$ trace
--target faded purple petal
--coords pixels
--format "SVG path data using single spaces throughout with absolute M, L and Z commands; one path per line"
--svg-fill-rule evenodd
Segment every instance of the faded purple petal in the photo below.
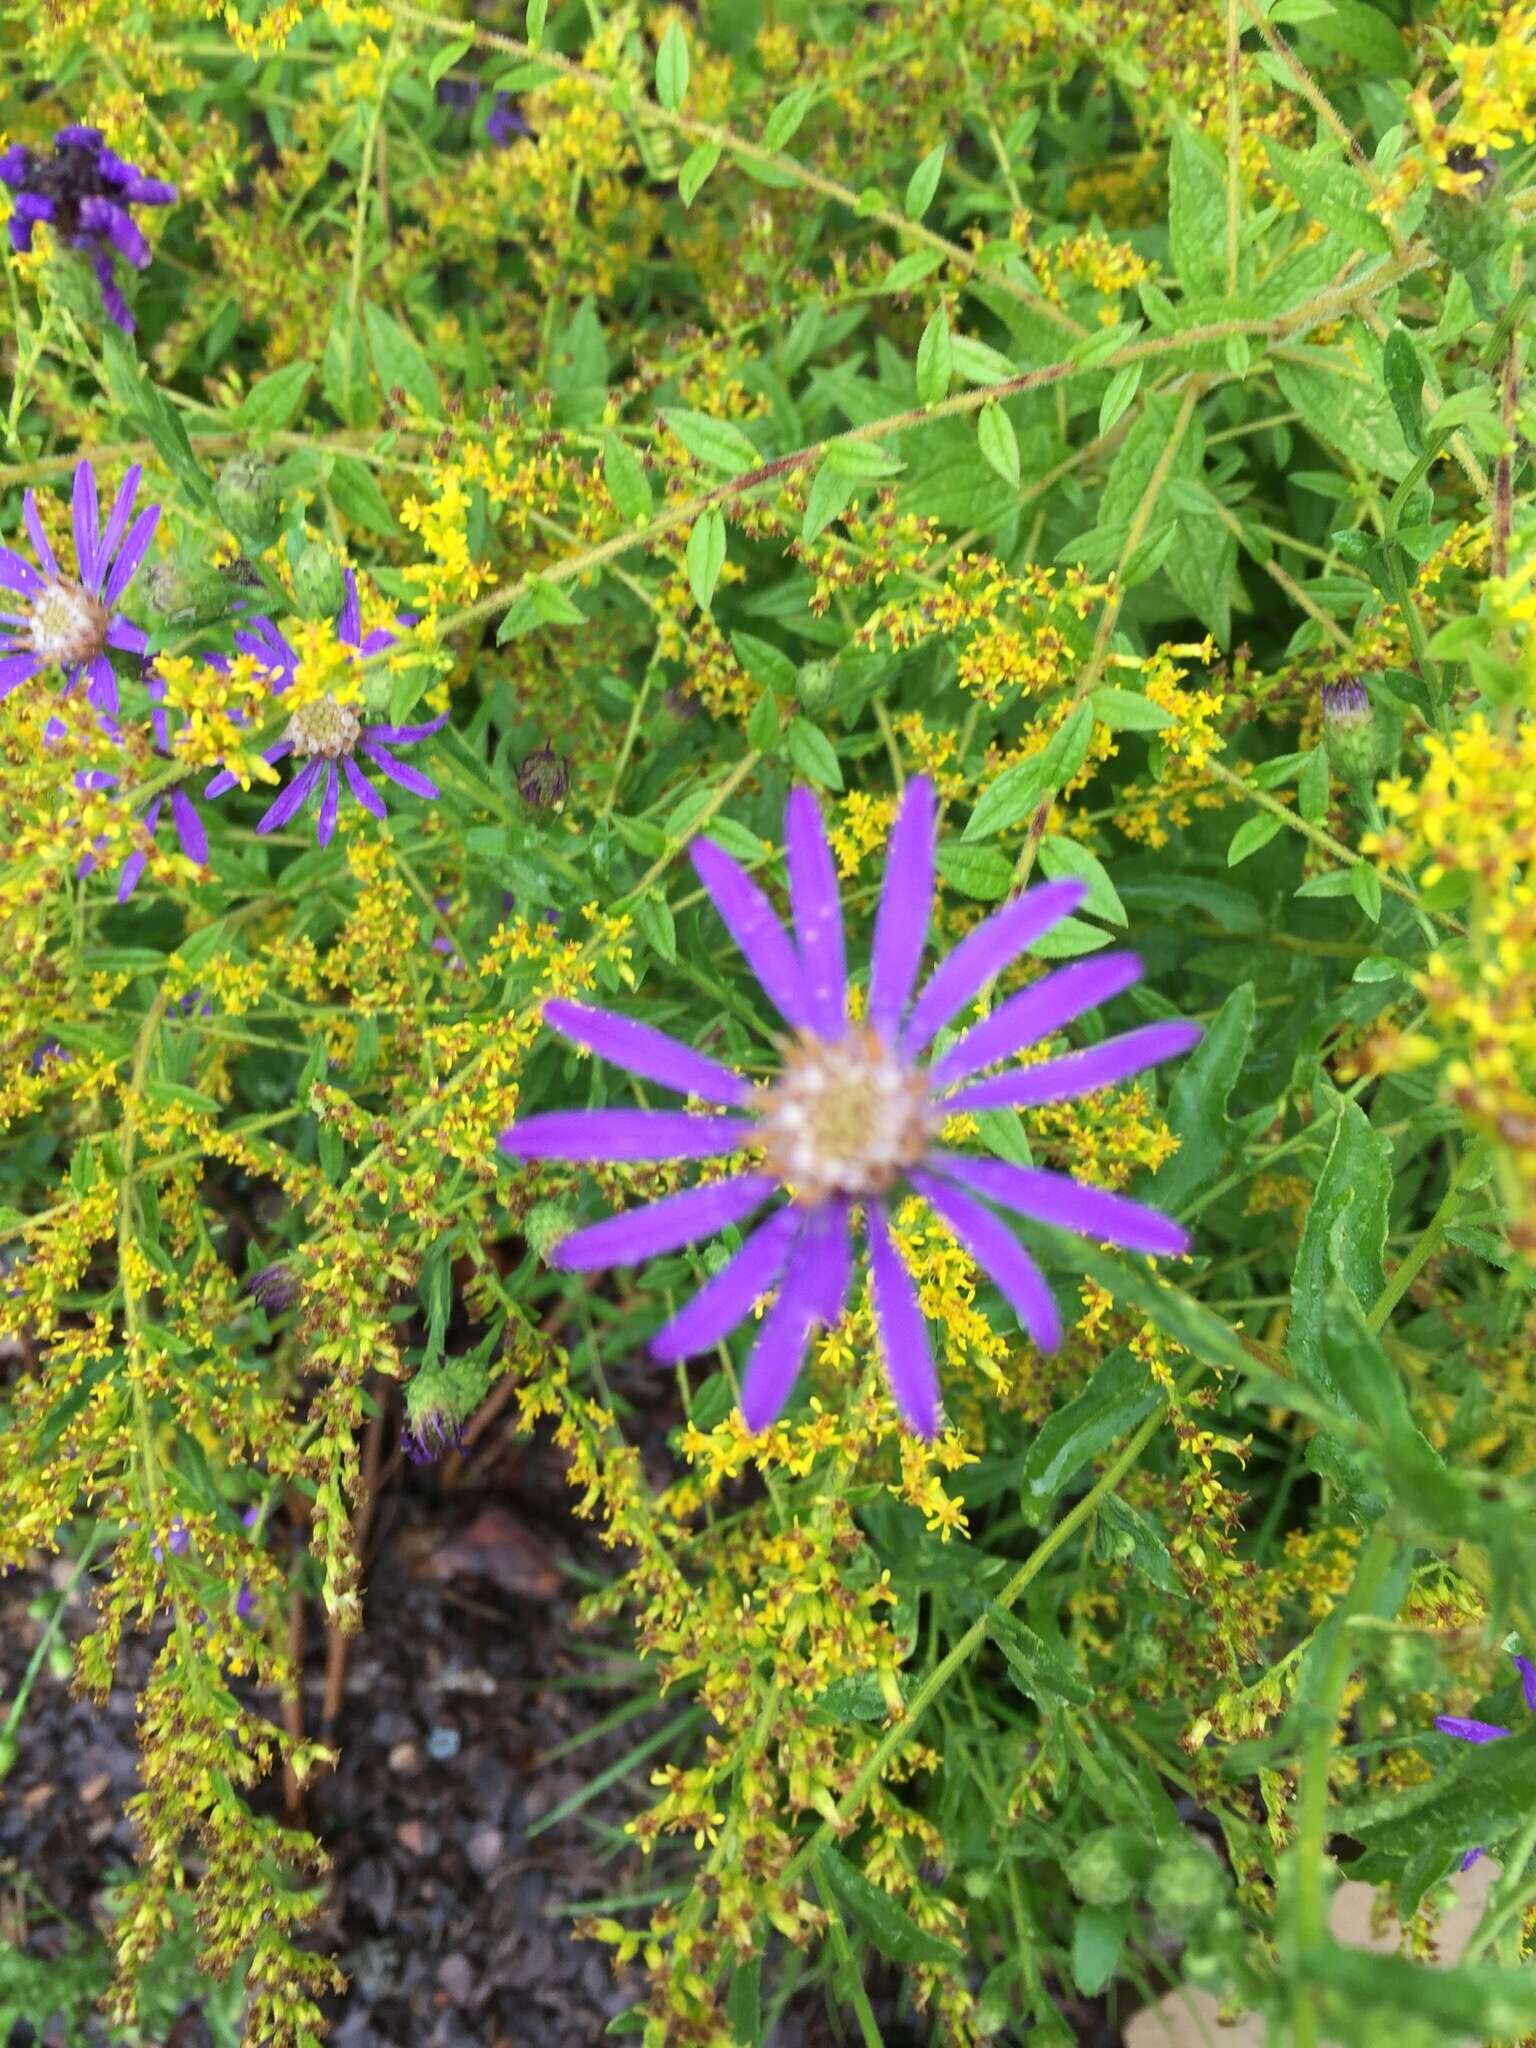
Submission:
M 107 644 L 117 649 L 142 656 L 148 648 L 148 637 L 144 630 L 134 625 L 129 621 L 120 617 L 114 617 L 109 624 L 106 635 Z
M 56 582 L 63 580 L 59 564 L 45 533 L 38 511 L 34 492 L 29 489 L 23 495 L 23 518 L 26 529 L 40 562 L 48 577 Z
M 619 1013 L 557 999 L 544 1004 L 544 1021 L 553 1029 L 611 1063 L 678 1092 L 730 1108 L 741 1108 L 753 1093 L 750 1082 L 665 1033 Z
M 87 700 L 93 708 L 109 717 L 115 717 L 119 707 L 118 684 L 111 662 L 104 653 L 92 657 L 87 665 L 91 680 L 87 693 Z
M 1187 1052 L 1203 1036 L 1199 1025 L 1171 1020 L 1142 1027 L 1106 1040 L 1102 1044 L 1076 1051 L 972 1085 L 945 1099 L 945 1110 L 958 1112 L 1000 1107 L 1029 1107 L 1085 1095 L 1123 1080 L 1151 1066 Z
M 317 842 L 322 847 L 328 845 L 336 826 L 338 809 L 340 780 L 335 761 L 327 762 L 321 805 L 317 825 Z
M 424 798 L 433 799 L 440 795 L 439 787 L 418 770 L 396 759 L 384 744 L 365 737 L 362 743 L 363 750 L 387 777 L 410 792 Z
M 929 1168 L 999 1204 L 1045 1224 L 1133 1251 L 1169 1256 L 1184 1253 L 1189 1243 L 1186 1231 L 1159 1212 L 1125 1197 L 1085 1185 L 1064 1174 L 1019 1166 L 1007 1161 L 934 1150 L 926 1158 Z
M 200 865 L 207 862 L 208 849 L 205 829 L 193 803 L 184 790 L 178 787 L 171 791 L 170 798 L 173 821 L 181 850 L 186 857 Z
M 648 1348 L 658 1362 L 670 1364 L 713 1348 L 748 1315 L 756 1301 L 774 1287 L 802 1220 L 802 1212 L 791 1206 L 777 1211 L 746 1239 L 738 1252 L 653 1337 Z
M 699 878 L 720 916 L 766 994 L 795 1029 L 813 1030 L 815 1014 L 802 964 L 766 896 L 740 865 L 714 842 L 704 837 L 691 844 L 690 855 Z
M 911 1429 L 928 1438 L 938 1433 L 939 1391 L 928 1333 L 913 1280 L 895 1245 L 882 1204 L 870 1203 L 866 1218 L 874 1308 L 885 1360 L 887 1378 L 898 1409 Z
M 387 805 L 351 756 L 344 756 L 342 764 L 349 787 L 357 801 L 378 820 L 388 819 Z
M 45 580 L 31 562 L 24 557 L 5 546 L 0 546 L 0 583 L 9 589 L 30 599 L 40 596 L 46 588 Z
M 1458 1870 L 1463 1873 L 1475 1865 L 1487 1852 L 1485 1848 L 1477 1847 L 1465 1853 L 1458 1866 Z
M 117 892 L 118 904 L 126 903 L 137 888 L 147 865 L 147 854 L 141 850 L 130 855 L 124 864 L 119 877 Z
M 1436 1716 L 1433 1724 L 1437 1730 L 1458 1740 L 1480 1745 L 1510 1736 L 1511 1731 L 1505 1727 L 1470 1718 L 1455 1716 Z
M 1077 907 L 1084 894 L 1084 883 L 1075 879 L 1039 885 L 1000 909 L 970 933 L 940 962 L 919 996 L 901 1041 L 903 1050 L 915 1057 L 953 1017 L 966 1007 L 984 985 L 1046 931 Z
M 889 840 L 884 883 L 872 937 L 868 1005 L 869 1024 L 889 1041 L 894 1042 L 913 990 L 927 935 L 933 891 L 938 802 L 931 781 L 924 776 L 909 781 Z
M 737 1152 L 752 1136 L 755 1127 L 745 1119 L 696 1115 L 684 1112 L 614 1109 L 542 1112 L 501 1133 L 501 1147 L 514 1157 L 601 1163 L 712 1157 Z
M 161 508 L 156 505 L 147 508 L 134 522 L 122 544 L 105 587 L 104 600 L 108 605 L 114 604 L 122 597 L 141 563 L 158 524 Z
M 1011 1304 L 1025 1330 L 1042 1351 L 1055 1351 L 1063 1340 L 1060 1312 L 1039 1268 L 998 1217 L 966 1193 L 925 1172 L 914 1170 L 910 1177 L 914 1186 L 923 1194 Z
M 99 495 L 94 469 L 89 460 L 82 460 L 74 470 L 72 496 L 72 522 L 81 581 L 94 591 L 99 589 Z
M 1513 1660 L 1521 1676 L 1523 1698 L 1528 1711 L 1536 1712 L 1536 1667 L 1527 1657 L 1515 1655 Z
M 0 655 L 0 700 L 38 673 L 43 665 L 38 657 L 28 651 Z
M 817 1256 L 819 1269 L 815 1306 L 816 1318 L 829 1328 L 835 1328 L 842 1316 L 851 1279 L 853 1253 L 850 1218 L 851 1205 L 846 1199 L 836 1198 L 825 1205 L 826 1227 Z
M 338 640 L 356 646 L 361 633 L 361 610 L 355 572 L 349 568 L 344 573 L 345 597 L 336 628 Z
M 755 1434 L 768 1428 L 778 1419 L 788 1401 L 802 1365 L 811 1328 L 816 1319 L 821 1247 L 825 1228 L 824 1212 L 811 1212 L 791 1250 L 779 1293 L 763 1320 L 741 1384 L 740 1411 L 747 1428 Z
M 809 790 L 799 786 L 790 792 L 785 815 L 786 860 L 793 925 L 803 966 L 815 1029 L 826 1038 L 841 1037 L 846 1017 L 846 967 L 842 912 L 835 867 L 820 808 Z
M 134 464 L 126 473 L 115 500 L 99 544 L 98 563 L 102 567 L 111 562 L 126 530 L 132 511 L 142 473 L 140 465 Z
M 279 795 L 257 823 L 257 833 L 267 833 L 287 824 L 307 799 L 319 778 L 324 762 L 318 758 L 309 762 Z M 213 785 L 209 784 L 207 795 L 213 793 Z
M 964 1034 L 932 1067 L 929 1078 L 932 1088 L 938 1091 L 995 1062 L 1007 1058 L 1126 989 L 1141 977 L 1141 963 L 1136 955 L 1122 952 L 1102 955 L 1064 967 L 1015 994 Z
M 778 1184 L 771 1175 L 756 1173 L 698 1187 L 608 1218 L 562 1239 L 551 1255 L 551 1264 L 564 1270 L 583 1270 L 638 1263 L 697 1241 L 744 1220 L 775 1193 Z

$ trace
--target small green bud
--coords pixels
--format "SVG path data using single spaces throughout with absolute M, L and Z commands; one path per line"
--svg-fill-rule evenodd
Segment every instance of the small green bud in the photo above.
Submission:
M 321 542 L 311 541 L 301 549 L 293 566 L 293 587 L 295 607 L 302 616 L 311 619 L 327 619 L 335 616 L 346 601 L 345 573 L 342 565 L 332 551 Z
M 1353 784 L 1368 783 L 1380 762 L 1380 747 L 1371 700 L 1359 679 L 1346 679 L 1321 687 L 1323 726 L 1331 766 L 1342 778 Z
M 525 1240 L 538 1257 L 547 1263 L 551 1252 L 573 1230 L 575 1218 L 569 1207 L 562 1202 L 544 1201 L 533 1204 L 524 1219 L 523 1230 Z
M 172 626 L 204 626 L 226 616 L 230 603 L 229 589 L 222 574 L 191 556 L 157 560 L 151 567 L 146 578 L 147 599 L 154 612 Z
M 964 1873 L 963 1882 L 967 1896 L 974 1901 L 983 1901 L 990 1896 L 995 1884 L 995 1872 L 973 1866 Z
M 48 1663 L 52 1676 L 61 1681 L 68 1681 L 72 1676 L 75 1668 L 74 1655 L 70 1645 L 66 1640 L 56 1636 L 50 1644 L 48 1652 Z
M 1227 1875 L 1215 1853 L 1198 1838 L 1188 1834 L 1160 1856 L 1147 1883 L 1147 1901 L 1160 1924 L 1173 1933 L 1187 1933 L 1207 1920 L 1223 1904 L 1228 1888 Z
M 836 674 L 834 664 L 826 660 L 817 659 L 802 663 L 797 673 L 795 687 L 797 699 L 802 710 L 808 717 L 815 718 L 827 709 L 835 692 Z
M 243 545 L 260 554 L 271 546 L 278 537 L 282 499 L 273 467 L 261 457 L 246 454 L 233 457 L 222 467 L 215 485 L 215 499 L 219 515 Z
M 485 1367 L 474 1355 L 443 1358 L 419 1370 L 405 1388 L 406 1426 L 400 1443 L 412 1462 L 427 1463 L 444 1450 L 458 1447 L 462 1425 L 484 1397 L 488 1383 Z
M 1085 1905 L 1108 1909 L 1125 1903 L 1138 1894 L 1147 1859 L 1146 1847 L 1126 1829 L 1108 1826 L 1089 1836 L 1068 1859 L 1065 1872 L 1072 1890 Z

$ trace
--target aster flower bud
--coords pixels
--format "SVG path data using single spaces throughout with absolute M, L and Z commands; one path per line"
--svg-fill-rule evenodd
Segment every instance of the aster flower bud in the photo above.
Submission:
M 1462 143 L 1447 152 L 1446 168 L 1457 176 L 1459 191 L 1435 190 L 1424 225 L 1425 234 L 1438 256 L 1462 273 L 1472 272 L 1498 248 L 1506 228 L 1506 207 L 1497 191 L 1498 171 L 1494 158 Z
M 225 616 L 230 608 L 229 589 L 221 573 L 193 557 L 183 556 L 155 562 L 146 575 L 146 590 L 149 603 L 156 614 L 175 626 L 200 626 L 210 624 Z
M 1146 1847 L 1126 1829 L 1109 1827 L 1088 1836 L 1066 1863 L 1066 1874 L 1072 1890 L 1085 1905 L 1110 1908 L 1129 1902 L 1139 1892 L 1147 1860 Z
M 220 517 L 243 545 L 258 553 L 271 546 L 277 537 L 282 502 L 273 466 L 258 456 L 247 454 L 233 457 L 222 467 L 215 485 L 215 498 Z
M 551 746 L 547 745 L 527 756 L 517 771 L 517 785 L 520 796 L 529 807 L 536 810 L 556 808 L 563 802 L 569 787 L 569 765 Z
M 293 589 L 296 608 L 302 616 L 312 619 L 326 619 L 334 616 L 346 602 L 347 592 L 344 567 L 330 549 L 320 542 L 312 540 L 301 549 L 293 567 Z
M 803 712 L 814 719 L 828 708 L 835 690 L 835 667 L 830 661 L 817 659 L 803 663 L 797 672 L 795 685 L 796 697 Z
M 1379 744 L 1370 697 L 1359 678 L 1347 678 L 1322 686 L 1321 695 L 1324 732 L 1330 761 L 1337 773 L 1353 784 L 1369 780 L 1379 763 Z
M 405 1390 L 406 1424 L 401 1436 L 401 1448 L 413 1463 L 427 1463 L 462 1443 L 462 1425 L 484 1397 L 488 1380 L 483 1364 L 473 1356 L 442 1359 L 418 1371 Z
M 281 1312 L 293 1306 L 298 1292 L 295 1276 L 285 1264 L 278 1262 L 260 1269 L 248 1277 L 245 1284 L 247 1292 L 265 1309 L 271 1312 Z
M 1196 1837 L 1190 1834 L 1169 1848 L 1155 1864 L 1147 1884 L 1147 1901 L 1158 1921 L 1172 1933 L 1187 1933 L 1202 1925 L 1219 1908 L 1227 1893 L 1227 1876 L 1215 1853 Z
M 560 1202 L 545 1201 L 533 1204 L 523 1221 L 524 1239 L 540 1259 L 547 1262 L 555 1246 L 570 1233 L 574 1225 L 574 1216 L 568 1205 Z

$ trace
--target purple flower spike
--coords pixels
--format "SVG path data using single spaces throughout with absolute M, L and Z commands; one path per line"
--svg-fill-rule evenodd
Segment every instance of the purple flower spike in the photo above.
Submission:
M 0 179 L 15 192 L 9 237 L 17 254 L 30 250 L 36 223 L 47 223 L 60 241 L 87 254 L 101 286 L 106 315 L 124 332 L 133 332 L 134 320 L 115 278 L 114 256 L 143 271 L 151 261 L 150 247 L 128 208 L 137 205 L 169 205 L 178 198 L 176 187 L 146 175 L 106 146 L 99 129 L 75 124 L 58 130 L 51 150 L 37 151 L 18 143 L 0 155 Z
M 295 711 L 281 739 L 263 752 L 269 766 L 290 755 L 303 764 L 257 822 L 256 831 L 266 834 L 285 825 L 320 792 L 316 840 L 324 847 L 334 835 L 343 787 L 362 809 L 381 821 L 389 816 L 384 800 L 356 758 L 360 752 L 385 779 L 428 801 L 441 795 L 437 785 L 392 750 L 430 738 L 447 723 L 447 714 L 418 724 L 365 723 L 358 710 L 328 695 Z M 271 671 L 274 695 L 279 695 L 290 685 L 300 657 L 267 616 L 257 616 L 233 636 L 238 648 L 264 662 Z M 394 635 L 382 629 L 363 635 L 355 575 L 346 572 L 346 600 L 336 622 L 337 639 L 367 657 L 394 643 Z M 225 770 L 205 786 L 204 797 L 217 798 L 235 787 L 235 777 Z
M 0 700 L 50 666 L 62 669 L 66 696 L 87 676 L 87 699 L 105 721 L 115 717 L 118 706 L 117 682 L 108 649 L 141 658 L 148 643 L 144 632 L 119 614 L 118 607 L 141 564 L 159 520 L 160 507 L 150 505 L 130 524 L 141 474 L 138 465 L 128 470 L 102 531 L 95 471 L 89 460 L 81 460 L 74 473 L 71 515 L 78 574 L 65 575 L 49 544 L 32 491 L 25 493 L 22 518 L 41 569 L 21 554 L 0 545 L 0 605 L 20 604 L 0 611 Z
M 761 1086 L 639 1020 L 561 1000 L 545 1005 L 548 1026 L 615 1066 L 728 1113 L 615 1108 L 542 1112 L 510 1128 L 500 1142 L 513 1158 L 584 1163 L 722 1157 L 755 1146 L 762 1165 L 608 1218 L 563 1240 L 553 1260 L 570 1271 L 645 1260 L 697 1242 L 774 1204 L 736 1253 L 651 1340 L 652 1356 L 668 1364 L 715 1348 L 775 1286 L 779 1293 L 759 1327 L 742 1383 L 742 1416 L 754 1431 L 770 1427 L 787 1405 L 813 1330 L 839 1320 L 852 1276 L 854 1208 L 860 1213 L 890 1390 L 908 1426 L 927 1437 L 940 1428 L 940 1395 L 929 1333 L 890 1219 L 907 1188 L 926 1200 L 986 1273 L 1042 1350 L 1060 1345 L 1062 1320 L 1044 1278 L 999 1211 L 1016 1213 L 1138 1252 L 1175 1256 L 1188 1248 L 1186 1233 L 1161 1213 L 1066 1176 L 944 1150 L 936 1141 L 947 1118 L 972 1107 L 1048 1102 L 1093 1092 L 1188 1050 L 1201 1034 L 1189 1023 L 1158 1024 L 994 1078 L 976 1078 L 1129 986 L 1141 973 L 1135 956 L 1109 953 L 1044 975 L 970 1028 L 932 1064 L 922 1054 L 992 979 L 1081 901 L 1079 882 L 1047 883 L 1003 907 L 965 938 L 917 989 L 933 888 L 938 806 L 930 781 L 909 782 L 893 829 L 874 933 L 864 1022 L 852 1023 L 843 913 L 823 820 L 809 791 L 793 792 L 785 821 L 791 928 L 735 860 L 707 839 L 691 848 L 699 879 L 772 1003 L 796 1032 L 777 1077 Z
M 1460 1716 L 1443 1715 L 1435 1717 L 1433 1725 L 1440 1732 L 1454 1739 L 1481 1746 L 1507 1737 L 1513 1732 L 1503 1725 Z M 1513 1661 L 1520 1675 L 1523 1700 L 1528 1711 L 1536 1713 L 1536 1667 L 1529 1658 L 1515 1654 Z M 1485 1847 L 1479 1846 L 1471 1849 L 1464 1855 L 1458 1867 L 1462 1871 L 1467 1870 L 1487 1852 Z

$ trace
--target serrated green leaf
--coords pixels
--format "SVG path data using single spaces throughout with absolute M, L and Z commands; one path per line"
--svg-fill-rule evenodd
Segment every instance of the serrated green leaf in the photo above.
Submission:
M 941 268 L 944 258 L 935 251 L 925 249 L 911 251 L 891 265 L 881 282 L 880 289 L 883 293 L 893 295 L 909 292 Z
M 945 161 L 947 145 L 941 142 L 919 164 L 910 177 L 904 197 L 904 210 L 909 220 L 920 220 L 932 202 L 937 189 Z
M 1256 989 L 1251 981 L 1234 988 L 1194 1049 L 1180 1064 L 1169 1087 L 1166 1120 L 1180 1147 L 1151 1178 L 1148 1197 L 1159 1207 L 1177 1215 L 1191 1196 L 1214 1183 L 1234 1137 L 1226 1106 L 1248 1060 L 1256 1013 Z
M 258 380 L 248 391 L 240 411 L 241 425 L 275 432 L 286 428 L 301 410 L 313 369 L 309 363 L 292 363 Z
M 1041 753 L 1011 765 L 983 791 L 961 837 L 967 841 L 981 840 L 1011 828 L 1035 810 L 1047 792 L 1061 787 L 1081 769 L 1092 733 L 1093 713 L 1087 701 L 1075 707 Z
M 743 669 L 757 682 L 781 697 L 791 696 L 794 692 L 797 673 L 795 663 L 781 650 L 771 643 L 743 631 L 733 631 L 731 635 L 732 648 Z
M 667 408 L 663 416 L 665 424 L 689 453 L 707 466 L 733 476 L 759 466 L 764 458 L 739 426 L 691 410 Z
M 1093 691 L 1088 700 L 1095 720 L 1113 730 L 1157 731 L 1175 723 L 1173 715 L 1151 700 L 1136 692 L 1116 686 L 1105 686 Z
M 818 1852 L 817 1863 L 839 1903 L 880 1953 L 900 1964 L 952 1969 L 963 1966 L 963 1958 L 956 1948 L 920 1927 L 894 1898 L 874 1885 L 829 1845 Z
M 631 448 L 615 433 L 609 432 L 604 436 L 603 455 L 603 473 L 605 485 L 620 515 L 634 525 L 650 520 L 653 508 L 652 490 L 642 464 Z
M 874 481 L 901 473 L 905 466 L 904 462 L 876 442 L 835 439 L 828 443 L 824 458 L 826 464 L 846 475 L 861 481 Z
M 1169 239 L 1174 268 L 1187 296 L 1221 293 L 1226 286 L 1225 255 L 1226 184 L 1224 167 L 1214 148 L 1182 121 L 1175 129 L 1169 157 Z
M 645 943 L 668 964 L 675 964 L 677 957 L 675 922 L 671 909 L 659 891 L 650 891 L 636 897 L 629 907 L 629 914 Z
M 1063 836 L 1051 835 L 1041 839 L 1038 850 L 1038 863 L 1043 874 L 1050 879 L 1075 878 L 1088 884 L 1083 906 L 1090 914 L 1123 926 L 1128 921 L 1125 908 L 1102 862 L 1080 842 Z
M 1417 454 L 1421 454 L 1425 448 L 1423 403 L 1424 369 L 1417 349 L 1404 329 L 1396 325 L 1388 335 L 1383 352 L 1383 365 L 1387 391 L 1408 445 Z
M 1143 359 L 1139 358 L 1120 367 L 1112 376 L 1101 401 L 1098 424 L 1099 434 L 1104 435 L 1125 412 L 1133 400 L 1140 385 L 1144 364 Z
M 1089 1463 L 1129 1434 L 1154 1408 L 1159 1395 L 1142 1362 L 1125 1347 L 1113 1352 L 1097 1369 L 1084 1390 L 1046 1420 L 1027 1450 L 1020 1472 L 1021 1497 L 1032 1512 L 1043 1513 Z
M 769 150 L 782 151 L 797 131 L 817 97 L 819 88 L 813 85 L 803 85 L 792 90 L 773 110 L 764 126 L 763 143 Z
M 936 856 L 937 871 L 947 883 L 962 894 L 979 901 L 999 901 L 1010 893 L 1014 865 L 994 848 L 947 841 L 940 844 Z
M 801 539 L 806 542 L 813 541 L 851 502 L 857 491 L 857 479 L 824 460 L 819 466 L 808 492 L 801 530 Z
M 422 349 L 405 327 L 383 308 L 370 301 L 363 302 L 363 321 L 375 373 L 386 397 L 397 388 L 416 401 L 429 417 L 441 417 L 441 403 L 435 376 Z
M 806 718 L 797 716 L 790 721 L 786 735 L 786 749 L 792 765 L 811 780 L 834 792 L 842 790 L 843 777 L 836 753 L 826 735 Z
M 745 731 L 748 743 L 757 753 L 768 754 L 777 746 L 780 734 L 780 719 L 777 701 L 772 690 L 764 690 L 748 719 Z

